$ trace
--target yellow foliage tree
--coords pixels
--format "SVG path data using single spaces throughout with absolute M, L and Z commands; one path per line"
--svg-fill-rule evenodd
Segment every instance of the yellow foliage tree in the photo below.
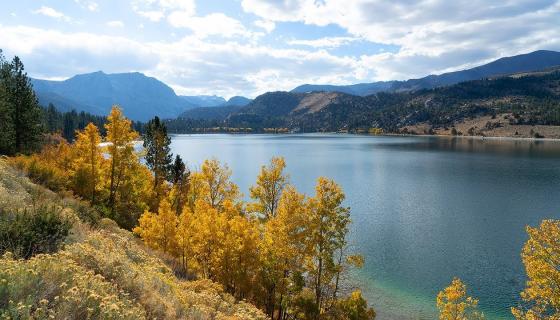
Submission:
M 189 272 L 189 260 L 193 259 L 193 235 L 196 231 L 194 229 L 194 225 L 195 217 L 189 206 L 185 206 L 183 209 L 181 214 L 178 218 L 178 222 L 176 234 L 177 254 L 179 259 L 180 259 L 183 270 L 187 273 Z
M 109 144 L 107 150 L 110 157 L 108 174 L 109 192 L 109 207 L 114 211 L 118 188 L 127 175 L 127 170 L 131 162 L 135 162 L 136 155 L 134 152 L 133 142 L 140 136 L 131 128 L 131 121 L 125 118 L 121 109 L 117 106 L 113 106 L 109 116 L 105 125 L 107 132 L 106 140 Z
M 303 273 L 303 263 L 305 259 L 306 251 L 306 214 L 305 197 L 292 186 L 288 185 L 282 193 L 278 205 L 277 214 L 265 222 L 260 251 L 261 264 L 260 279 L 260 284 L 264 291 L 262 303 L 265 307 L 266 312 L 271 316 L 276 312 L 280 320 L 290 303 L 290 297 L 300 289 L 294 282 L 294 277 Z
M 281 197 L 282 191 L 288 182 L 289 179 L 287 175 L 283 172 L 286 166 L 284 158 L 280 157 L 273 157 L 269 165 L 267 166 L 262 166 L 255 185 L 250 188 L 250 197 L 258 201 L 252 204 L 252 210 L 261 214 L 264 219 L 268 219 L 275 216 L 277 211 L 278 203 Z
M 133 229 L 134 233 L 138 234 L 150 247 L 161 250 L 170 254 L 177 255 L 177 239 L 176 237 L 178 220 L 168 200 L 165 197 L 160 203 L 157 215 L 147 211 L 140 217 L 138 226 Z
M 219 269 L 220 255 L 223 250 L 223 245 L 225 241 L 227 226 L 227 220 L 225 215 L 219 213 L 217 209 L 212 207 L 210 204 L 202 200 L 198 200 L 195 206 L 194 216 L 195 218 L 192 224 L 192 249 L 195 265 L 199 274 L 206 278 L 217 280 L 217 276 Z
M 340 271 L 340 262 L 337 263 L 336 254 L 341 252 L 346 246 L 346 239 L 345 239 L 350 221 L 348 208 L 341 206 L 345 196 L 340 186 L 332 180 L 321 177 L 317 180 L 316 191 L 316 195 L 308 201 L 308 218 L 306 227 L 309 237 L 307 241 L 309 257 L 306 270 L 311 277 L 311 287 L 314 289 L 316 306 L 321 313 L 331 303 L 324 303 L 326 298 L 336 297 L 337 291 L 335 280 Z
M 108 142 L 107 151 L 109 158 L 107 162 L 107 168 L 103 170 L 105 174 L 106 187 L 108 191 L 107 205 L 110 211 L 111 217 L 119 222 L 120 225 L 126 228 L 132 228 L 135 224 L 141 212 L 147 208 L 147 203 L 152 203 L 153 193 L 150 187 L 153 177 L 148 168 L 139 162 L 139 158 L 134 149 L 134 141 L 139 137 L 138 133 L 131 129 L 131 121 L 125 118 L 120 108 L 114 105 L 108 118 L 108 122 L 105 126 L 107 133 L 106 141 Z
M 375 319 L 376 313 L 372 308 L 368 308 L 367 302 L 363 297 L 360 290 L 355 290 L 347 297 L 338 301 L 336 304 L 336 307 L 333 313 L 333 319 L 342 320 L 371 320 Z
M 102 187 L 102 182 L 101 178 L 102 170 L 102 166 L 104 159 L 99 145 L 101 142 L 101 137 L 98 129 L 93 123 L 89 123 L 83 131 L 78 131 L 76 140 L 73 146 L 75 157 L 72 165 L 73 179 L 73 188 L 76 193 L 85 198 L 90 200 L 93 205 L 97 202 L 97 195 Z
M 239 190 L 237 185 L 230 181 L 231 174 L 231 170 L 225 165 L 222 166 L 218 160 L 214 159 L 210 160 L 205 160 L 202 165 L 200 172 L 195 173 L 196 187 L 193 186 L 193 192 L 197 193 L 197 198 L 199 197 L 213 208 L 220 209 L 226 200 L 237 201 L 240 196 Z
M 437 307 L 439 310 L 439 320 L 467 320 L 484 319 L 484 315 L 478 311 L 478 300 L 468 296 L 467 297 L 466 286 L 459 278 L 454 278 L 449 286 L 440 292 L 437 297 Z
M 560 319 L 560 221 L 556 220 L 543 220 L 539 228 L 526 227 L 529 237 L 522 251 L 522 258 L 528 278 L 526 287 L 521 294 L 522 299 L 530 306 L 526 309 L 520 308 L 512 308 L 513 315 L 518 319 Z

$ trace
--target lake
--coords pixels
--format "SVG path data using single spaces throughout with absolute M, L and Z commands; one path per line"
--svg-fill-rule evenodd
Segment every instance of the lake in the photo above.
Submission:
M 525 225 L 537 225 L 544 218 L 560 218 L 560 143 L 552 141 L 522 141 L 518 140 L 422 137 L 386 137 L 332 134 L 272 135 L 218 135 L 175 135 L 172 140 L 172 151 L 181 155 L 191 168 L 198 168 L 204 159 L 213 157 L 228 164 L 233 171 L 233 181 L 237 183 L 246 196 L 260 169 L 273 156 L 285 156 L 292 183 L 302 192 L 313 194 L 316 177 L 323 176 L 333 178 L 342 186 L 347 196 L 345 204 L 351 207 L 352 224 L 349 237 L 352 247 L 366 258 L 365 267 L 351 274 L 351 281 L 358 284 L 378 314 L 378 319 L 434 319 L 436 293 L 449 284 L 454 276 L 460 277 L 468 286 L 472 294 L 480 299 L 479 305 L 489 319 L 511 319 L 509 307 L 517 305 L 525 279 L 520 253 L 526 238 Z

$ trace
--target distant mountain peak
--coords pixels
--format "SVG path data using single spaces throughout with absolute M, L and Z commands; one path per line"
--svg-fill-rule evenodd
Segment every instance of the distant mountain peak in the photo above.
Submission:
M 107 115 L 112 105 L 117 104 L 122 107 L 126 116 L 134 120 L 146 121 L 157 115 L 162 118 L 175 118 L 186 110 L 202 106 L 219 105 L 227 101 L 221 97 L 213 96 L 193 96 L 189 97 L 177 96 L 172 88 L 155 78 L 147 76 L 140 72 L 117 73 L 109 74 L 101 71 L 76 75 L 63 81 L 54 81 L 31 79 L 40 103 L 45 106 L 52 103 L 62 110 L 74 109 L 100 115 Z
M 299 86 L 293 89 L 292 92 L 310 92 L 315 91 L 340 92 L 363 96 L 385 91 L 392 92 L 412 91 L 422 89 L 429 89 L 437 87 L 451 85 L 470 80 L 478 80 L 493 76 L 524 72 L 535 71 L 560 65 L 560 52 L 548 50 L 539 50 L 532 52 L 509 57 L 503 57 L 486 64 L 480 66 L 465 70 L 450 72 L 438 75 L 431 75 L 421 78 L 402 81 L 384 81 L 350 85 L 319 85 L 307 84 Z

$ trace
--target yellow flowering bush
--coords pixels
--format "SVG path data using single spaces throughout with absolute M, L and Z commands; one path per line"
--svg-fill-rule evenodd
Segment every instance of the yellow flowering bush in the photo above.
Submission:
M 0 314 L 1 319 L 59 319 L 78 318 L 95 319 L 146 319 L 146 313 L 142 306 L 131 299 L 127 293 L 108 281 L 102 276 L 80 266 L 63 254 L 43 255 L 38 255 L 28 260 L 15 260 L 9 252 L 0 258 Z

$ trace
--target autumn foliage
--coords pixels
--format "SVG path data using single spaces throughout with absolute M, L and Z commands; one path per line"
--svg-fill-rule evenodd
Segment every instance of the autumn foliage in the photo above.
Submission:
M 164 251 L 178 259 L 186 272 L 196 277 L 207 278 L 222 284 L 227 291 L 239 299 L 249 300 L 262 308 L 272 319 L 305 318 L 340 318 L 342 314 L 356 313 L 364 316 L 358 319 L 371 319 L 375 313 L 366 306 L 361 294 L 355 293 L 346 300 L 340 300 L 348 291 L 338 281 L 341 274 L 351 265 L 347 263 L 345 238 L 349 221 L 349 209 L 342 206 L 344 195 L 340 188 L 334 181 L 323 178 L 318 178 L 315 197 L 307 197 L 297 191 L 283 171 L 286 162 L 281 158 L 273 158 L 270 165 L 262 168 L 255 186 L 251 188 L 251 196 L 255 201 L 247 204 L 242 201 L 237 187 L 230 179 L 231 171 L 216 160 L 206 160 L 199 170 L 191 174 L 190 187 L 185 197 L 188 201 L 178 217 L 171 207 L 169 199 L 163 199 L 157 212 L 145 211 L 134 231 L 152 248 Z M 351 306 L 364 309 L 348 311 Z
M 157 119 L 151 122 L 150 130 L 144 136 L 145 154 L 135 148 L 139 136 L 118 107 L 114 107 L 109 115 L 105 126 L 106 136 L 102 137 L 97 126 L 90 124 L 76 134 L 76 140 L 72 145 L 63 140 L 47 145 L 40 154 L 16 157 L 12 161 L 34 180 L 56 191 L 73 194 L 87 201 L 96 208 L 100 216 L 110 218 L 126 229 L 132 229 L 149 247 L 170 257 L 179 274 L 189 279 L 206 279 L 220 284 L 226 292 L 238 299 L 248 301 L 259 307 L 272 319 L 373 319 L 375 315 L 359 291 L 349 287 L 342 279 L 349 269 L 364 264 L 361 256 L 348 254 L 347 238 L 350 208 L 342 206 L 345 196 L 339 185 L 324 177 L 318 179 L 314 196 L 307 196 L 297 191 L 285 172 L 286 164 L 283 158 L 275 156 L 267 166 L 262 167 L 255 184 L 249 191 L 251 202 L 244 201 L 238 186 L 231 179 L 232 172 L 227 166 L 214 159 L 206 160 L 198 171 L 190 171 L 178 156 L 172 161 L 165 125 Z M 145 155 L 146 165 L 139 160 Z

